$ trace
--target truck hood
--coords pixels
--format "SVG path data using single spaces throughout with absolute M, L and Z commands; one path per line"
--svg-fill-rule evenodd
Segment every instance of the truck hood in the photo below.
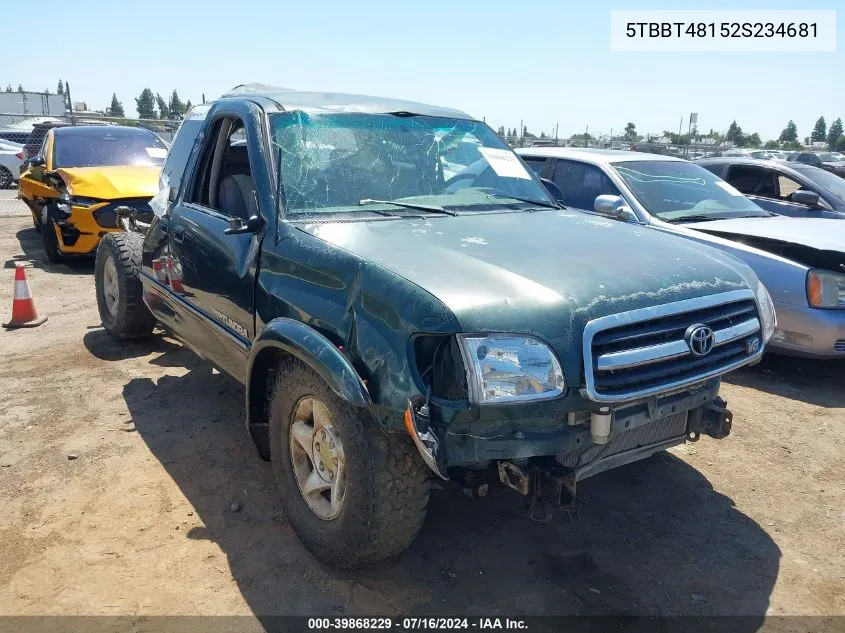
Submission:
M 774 217 L 740 218 L 691 223 L 680 225 L 693 230 L 701 231 L 729 239 L 737 239 L 745 236 L 762 240 L 771 240 L 805 246 L 824 251 L 845 251 L 845 224 L 842 220 L 817 218 L 810 219 L 781 216 Z M 756 243 L 748 242 L 752 245 L 768 250 Z
M 533 333 L 563 348 L 574 348 L 561 339 L 580 340 L 583 325 L 590 319 L 613 313 L 747 287 L 756 280 L 745 264 L 715 249 L 653 230 L 564 210 L 486 214 L 468 214 L 455 217 L 315 224 L 302 226 L 302 230 L 390 270 L 433 294 L 456 316 L 464 332 L 505 331 Z
M 162 168 L 158 166 L 111 166 L 107 167 L 62 168 L 54 170 L 65 182 L 69 193 L 74 196 L 86 197 L 106 200 L 114 199 L 152 197 L 157 193 L 159 176 Z

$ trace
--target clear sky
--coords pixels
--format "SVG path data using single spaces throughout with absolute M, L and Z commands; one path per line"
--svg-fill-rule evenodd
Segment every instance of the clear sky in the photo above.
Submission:
M 845 45 L 843 41 L 845 5 L 841 0 L 750 0 L 710 2 L 515 0 L 338 1 L 240 0 L 178 0 L 174 2 L 130 3 L 123 0 L 39 0 L 34 3 L 3 0 L 3 23 L 17 26 L 0 37 L 0 84 L 54 91 L 60 77 L 71 83 L 73 101 L 84 101 L 97 110 L 107 106 L 114 91 L 129 115 L 136 116 L 134 99 L 145 86 L 166 96 L 176 87 L 182 99 L 199 103 L 204 93 L 209 101 L 238 83 L 263 82 L 292 88 L 352 92 L 417 100 L 462 109 L 496 127 L 518 127 L 521 119 L 532 133 L 552 132 L 557 122 L 562 137 L 585 130 L 598 134 L 621 130 L 631 120 L 641 134 L 677 130 L 681 117 L 699 112 L 699 129 L 725 131 L 734 118 L 746 133 L 757 131 L 765 139 L 776 137 L 789 119 L 794 119 L 802 139 L 821 114 L 829 122 L 845 115 Z M 838 9 L 837 53 L 610 53 L 610 10 L 614 8 Z

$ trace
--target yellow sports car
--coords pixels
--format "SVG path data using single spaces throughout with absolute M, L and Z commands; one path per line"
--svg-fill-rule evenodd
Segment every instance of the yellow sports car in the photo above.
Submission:
M 61 261 L 65 256 L 94 254 L 102 236 L 109 232 L 123 230 L 116 210 L 127 206 L 141 219 L 152 214 L 149 201 L 157 192 L 160 172 L 167 153 L 167 145 L 156 135 L 147 129 L 116 126 L 69 126 L 50 129 L 45 137 L 38 155 L 32 158 L 19 181 L 19 196 L 31 209 L 36 230 L 40 231 L 47 256 L 51 262 Z

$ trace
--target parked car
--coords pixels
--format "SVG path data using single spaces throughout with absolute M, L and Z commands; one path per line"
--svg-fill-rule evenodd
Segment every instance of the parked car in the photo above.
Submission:
M 4 141 L 0 141 L 0 190 L 13 187 L 19 176 L 19 168 L 22 161 L 18 155 L 21 151 L 20 147 Z
M 57 262 L 68 256 L 93 255 L 102 236 L 108 232 L 121 230 L 119 215 L 122 210 L 135 210 L 151 220 L 150 200 L 158 189 L 158 179 L 168 146 L 157 136 L 147 129 L 115 126 L 51 127 L 42 139 L 42 143 L 29 160 L 27 169 L 19 178 L 19 196 L 30 208 L 35 229 L 41 232 L 44 247 L 50 262 Z
M 675 238 L 562 210 L 502 139 L 483 122 L 459 111 L 416 103 L 343 94 L 261 90 L 246 85 L 215 102 L 204 117 L 190 114 L 176 134 L 153 205 L 155 216 L 146 234 L 108 234 L 97 251 L 96 292 L 103 325 L 114 338 L 148 335 L 158 321 L 200 355 L 245 384 L 247 427 L 262 457 L 270 459 L 288 519 L 306 546 L 329 565 L 349 566 L 385 558 L 409 546 L 423 522 L 432 477 L 481 496 L 494 484 L 522 492 L 535 516 L 545 516 L 546 505 L 570 504 L 578 480 L 705 434 L 724 438 L 731 418 L 717 393 L 723 373 L 758 360 L 774 328 L 772 300 L 748 266 L 718 251 Z M 442 155 L 456 141 L 474 142 L 484 168 L 443 178 Z
M 670 157 L 641 153 L 611 153 L 593 150 L 526 150 L 518 150 L 524 159 L 559 188 L 567 205 L 653 229 L 686 237 L 699 243 L 713 245 L 745 261 L 765 284 L 774 299 L 777 317 L 777 329 L 770 345 L 771 351 L 821 358 L 845 358 L 845 223 L 839 220 L 825 219 L 808 220 L 775 215 L 762 209 L 735 188 L 698 164 Z M 675 262 L 667 257 L 669 269 Z
M 781 215 L 818 218 L 845 219 L 845 180 L 819 168 L 798 162 L 775 162 L 764 164 L 754 160 L 739 158 L 714 158 L 695 162 L 728 182 L 764 209 Z
M 787 161 L 803 163 L 824 169 L 841 177 L 845 177 L 845 160 L 838 158 L 829 152 L 813 153 L 815 152 L 799 152 L 789 158 Z
M 22 147 L 29 136 L 30 132 L 13 129 L 8 130 L 6 129 L 0 129 L 0 142 L 17 144 Z

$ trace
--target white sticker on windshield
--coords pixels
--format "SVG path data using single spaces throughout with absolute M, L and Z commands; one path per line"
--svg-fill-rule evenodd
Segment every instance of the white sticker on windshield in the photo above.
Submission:
M 147 147 L 146 151 L 149 157 L 154 158 L 166 158 L 167 150 L 163 148 L 153 147 Z
M 492 148 L 480 147 L 477 149 L 487 161 L 497 175 L 504 177 L 524 179 L 531 179 L 530 175 L 520 162 L 515 154 L 508 150 Z
M 741 196 L 745 195 L 728 183 L 723 181 L 715 181 L 715 184 L 720 187 L 728 193 L 733 196 L 738 196 L 743 197 Z

